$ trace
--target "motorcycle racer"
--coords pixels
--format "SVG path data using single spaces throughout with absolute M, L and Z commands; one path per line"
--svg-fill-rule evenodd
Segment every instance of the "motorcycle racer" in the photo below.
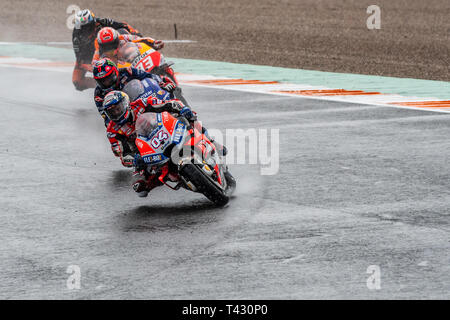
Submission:
M 104 27 L 111 27 L 115 29 L 124 29 L 137 36 L 141 36 L 138 30 L 135 29 L 125 22 L 120 22 L 107 18 L 97 18 L 92 11 L 85 9 L 79 11 L 75 16 L 75 27 L 73 31 L 72 38 L 73 47 L 76 58 L 76 63 L 73 72 L 72 80 L 74 85 L 77 90 L 81 91 L 86 89 L 95 87 L 95 82 L 93 79 L 85 77 L 87 71 L 91 71 L 91 63 L 95 50 L 95 43 L 96 36 L 99 30 Z
M 110 120 L 107 127 L 107 136 L 111 145 L 111 149 L 116 157 L 120 157 L 123 166 L 132 167 L 134 158 L 135 150 L 134 141 L 136 137 L 135 128 L 136 121 L 139 115 L 145 112 L 154 112 L 158 113 L 166 111 L 177 114 L 184 117 L 189 121 L 196 121 L 196 115 L 178 99 L 160 100 L 168 94 L 162 90 L 149 97 L 137 99 L 136 101 L 130 102 L 128 95 L 121 91 L 114 90 L 108 93 L 105 97 L 103 103 L 103 109 L 105 114 Z
M 110 142 L 112 151 L 116 157 L 120 157 L 123 166 L 132 168 L 135 164 L 135 176 L 137 179 L 133 184 L 133 189 L 137 192 L 139 197 L 146 197 L 151 189 L 155 188 L 161 184 L 156 175 L 150 176 L 146 178 L 138 164 L 134 161 L 137 150 L 135 145 L 136 133 L 136 122 L 140 114 L 147 112 L 162 112 L 167 111 L 172 113 L 176 113 L 191 121 L 195 121 L 196 118 L 193 112 L 180 101 L 176 99 L 166 100 L 160 100 L 162 92 L 155 97 L 151 96 L 144 99 L 138 99 L 131 103 L 127 94 L 121 91 L 111 91 L 106 95 L 103 103 L 105 112 L 110 121 L 107 128 L 107 135 Z
M 96 61 L 102 57 L 107 57 L 111 59 L 116 63 L 118 63 L 118 54 L 121 48 L 123 48 L 129 43 L 137 43 L 142 42 L 147 44 L 156 50 L 161 50 L 164 46 L 164 42 L 161 40 L 156 40 L 149 37 L 143 38 L 139 36 L 128 34 L 121 34 L 113 28 L 109 27 L 105 27 L 99 31 L 95 40 L 95 52 L 92 59 L 92 64 L 95 64 Z
M 121 91 L 111 91 L 104 97 L 103 107 L 105 114 L 110 120 L 107 129 L 107 135 L 113 152 L 116 157 L 120 157 L 123 166 L 128 167 L 134 166 L 137 179 L 133 184 L 133 188 L 139 197 L 146 197 L 151 190 L 161 184 L 156 175 L 149 176 L 144 173 L 145 165 L 140 157 L 135 145 L 136 133 L 136 122 L 144 119 L 140 115 L 146 112 L 151 112 L 160 113 L 166 111 L 183 117 L 191 123 L 197 120 L 196 113 L 186 106 L 180 100 L 168 98 L 168 93 L 163 90 L 159 90 L 150 96 L 144 98 L 140 98 L 130 103 L 128 95 Z M 207 131 L 199 121 L 193 124 L 215 144 L 220 155 L 224 157 L 227 153 L 226 147 L 216 142 L 210 138 Z
M 94 100 L 97 107 L 98 111 L 105 121 L 105 126 L 108 126 L 109 119 L 103 111 L 103 102 L 106 94 L 114 90 L 122 90 L 127 83 L 135 79 L 140 80 L 147 78 L 153 79 L 158 82 L 160 87 L 166 91 L 172 92 L 177 85 L 169 78 L 164 76 L 160 77 L 160 76 L 135 69 L 131 67 L 118 69 L 115 63 L 111 59 L 105 58 L 97 61 L 93 67 L 93 72 L 94 78 L 97 83 L 94 93 Z

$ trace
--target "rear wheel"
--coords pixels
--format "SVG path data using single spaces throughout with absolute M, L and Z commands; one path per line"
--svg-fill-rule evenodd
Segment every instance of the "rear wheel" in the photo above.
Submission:
M 229 197 L 224 190 L 219 187 L 214 183 L 212 181 L 199 167 L 193 164 L 186 164 L 181 168 L 180 173 L 184 179 L 191 182 L 197 189 L 201 193 L 214 203 L 219 206 L 223 206 L 228 203 Z

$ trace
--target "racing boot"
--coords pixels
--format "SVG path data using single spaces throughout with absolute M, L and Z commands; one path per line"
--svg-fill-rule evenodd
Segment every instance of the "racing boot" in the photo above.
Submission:
M 148 190 L 147 183 L 145 180 L 141 179 L 140 179 L 133 184 L 133 190 L 137 193 L 139 197 L 147 197 L 148 194 L 150 190 Z
M 133 190 L 137 193 L 139 197 L 147 197 L 149 192 L 156 187 L 162 185 L 162 184 L 155 175 L 154 177 L 150 176 L 147 180 L 141 179 L 137 180 L 133 185 Z

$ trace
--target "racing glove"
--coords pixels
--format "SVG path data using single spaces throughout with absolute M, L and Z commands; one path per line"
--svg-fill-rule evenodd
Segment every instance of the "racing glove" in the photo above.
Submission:
M 160 87 L 166 91 L 171 92 L 176 88 L 176 84 L 170 78 L 166 76 L 162 76 L 161 78 L 162 80 L 159 84 Z
M 185 106 L 186 107 L 183 107 L 179 113 L 180 115 L 184 117 L 189 121 L 195 121 L 197 120 L 197 116 L 196 115 L 190 108 Z
M 153 46 L 155 50 L 159 50 L 163 48 L 164 46 L 164 42 L 161 40 L 155 40 L 153 44 Z

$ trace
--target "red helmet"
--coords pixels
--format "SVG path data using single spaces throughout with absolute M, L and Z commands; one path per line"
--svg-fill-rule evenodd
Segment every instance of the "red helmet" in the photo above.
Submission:
M 97 39 L 99 46 L 103 52 L 117 49 L 119 44 L 119 33 L 114 29 L 110 27 L 104 27 L 99 31 L 97 35 Z
M 93 67 L 93 74 L 94 78 L 98 84 L 102 89 L 112 89 L 116 88 L 120 80 L 119 77 L 119 73 L 115 63 L 111 60 L 107 58 L 98 60 Z

